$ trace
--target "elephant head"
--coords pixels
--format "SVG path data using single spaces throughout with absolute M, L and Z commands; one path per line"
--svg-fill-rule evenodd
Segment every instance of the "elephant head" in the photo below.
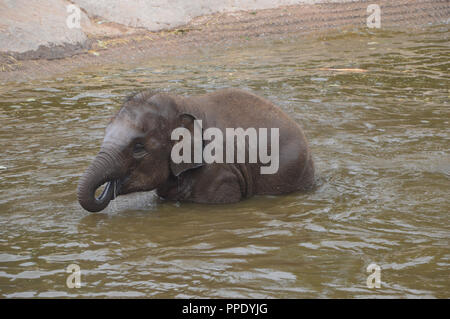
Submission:
M 122 107 L 106 128 L 104 139 L 99 152 L 80 180 L 78 186 L 78 201 L 83 208 L 91 212 L 99 212 L 108 206 L 109 202 L 119 195 L 141 191 L 150 191 L 161 185 L 171 177 L 176 176 L 187 169 L 195 168 L 199 165 L 176 164 L 172 162 L 170 156 L 172 147 L 174 143 L 171 139 L 171 133 L 174 128 L 182 126 L 189 127 L 196 117 L 184 108 L 182 102 L 166 94 L 156 94 L 146 91 L 126 99 Z M 104 183 L 106 185 L 101 195 L 97 197 L 95 193 Z

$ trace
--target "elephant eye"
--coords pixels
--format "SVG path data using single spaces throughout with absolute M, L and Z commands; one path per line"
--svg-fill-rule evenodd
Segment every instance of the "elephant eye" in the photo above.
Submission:
M 144 145 L 140 143 L 136 143 L 134 146 L 133 151 L 133 155 L 136 157 L 140 157 L 144 155 L 146 153 Z

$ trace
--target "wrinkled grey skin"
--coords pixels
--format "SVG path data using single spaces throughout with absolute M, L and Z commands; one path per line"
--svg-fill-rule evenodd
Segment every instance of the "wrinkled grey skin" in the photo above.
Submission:
M 253 94 L 239 89 L 226 89 L 199 96 L 185 97 L 147 91 L 135 95 L 127 99 L 120 110 L 107 127 L 105 137 L 99 153 L 79 181 L 78 192 L 78 200 L 82 207 L 91 212 L 102 211 L 116 196 L 134 192 L 156 190 L 158 195 L 164 199 L 202 203 L 232 203 L 256 195 L 273 195 L 308 189 L 312 187 L 314 182 L 314 165 L 306 139 L 300 127 L 272 103 Z M 279 128 L 279 169 L 275 174 L 267 175 L 260 174 L 260 167 L 267 165 L 260 163 L 247 163 L 235 164 L 223 163 L 201 164 L 175 164 L 170 157 L 172 147 L 177 141 L 171 141 L 171 132 L 178 127 L 184 127 L 192 131 L 195 119 L 202 120 L 204 129 L 215 126 L 225 132 L 225 128 Z M 108 183 L 102 195 L 96 198 L 95 191 L 104 183 Z

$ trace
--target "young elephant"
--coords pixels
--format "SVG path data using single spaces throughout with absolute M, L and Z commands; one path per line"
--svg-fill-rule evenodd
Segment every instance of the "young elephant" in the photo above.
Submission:
M 99 153 L 79 181 L 78 190 L 78 200 L 82 207 L 91 212 L 102 211 L 116 196 L 133 192 L 156 190 L 160 197 L 170 200 L 204 203 L 232 203 L 256 195 L 273 195 L 308 189 L 314 184 L 314 166 L 306 139 L 300 127 L 281 110 L 270 102 L 251 93 L 237 89 L 225 89 L 199 96 L 188 97 L 145 91 L 128 98 L 120 110 L 107 127 L 105 137 Z M 191 149 L 186 139 L 190 137 L 184 134 L 180 142 L 173 133 L 180 129 L 197 137 L 191 145 L 196 145 Z M 244 139 L 233 136 L 230 140 L 227 128 L 244 131 Z M 106 182 L 106 188 L 97 199 L 95 191 Z M 268 146 L 265 154 L 254 150 Z M 188 145 L 180 153 L 175 152 L 181 145 Z M 184 157 L 182 162 L 173 158 L 177 154 Z M 255 132 L 259 132 L 258 144 L 254 139 Z M 214 152 L 209 144 L 215 142 Z M 267 157 L 271 152 L 271 164 Z

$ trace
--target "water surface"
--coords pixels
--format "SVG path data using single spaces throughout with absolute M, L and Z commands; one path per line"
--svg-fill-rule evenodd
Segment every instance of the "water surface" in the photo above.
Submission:
M 114 66 L 88 70 L 48 80 L 4 85 L 0 89 L 0 296 L 5 297 L 272 297 L 280 298 L 327 297 L 450 297 L 449 209 L 450 205 L 449 56 L 448 25 L 411 31 L 403 30 L 340 33 L 323 37 L 301 37 L 276 41 L 249 41 L 248 45 L 198 51 L 189 56 L 154 59 L 140 66 Z M 144 88 L 151 88 L 179 94 L 199 94 L 226 87 L 249 89 L 273 101 L 302 126 L 309 140 L 317 166 L 318 186 L 313 192 L 274 197 L 256 197 L 238 204 L 217 206 L 164 202 L 151 192 L 119 197 L 102 213 L 92 214 L 85 211 L 76 202 L 77 181 L 97 152 L 107 123 L 126 95 Z M 82 288 L 68 289 L 66 267 L 78 263 L 82 272 Z M 372 263 L 381 266 L 381 289 L 368 289 L 366 267 Z M 368 72 L 337 72 L 328 68 L 360 68 Z

